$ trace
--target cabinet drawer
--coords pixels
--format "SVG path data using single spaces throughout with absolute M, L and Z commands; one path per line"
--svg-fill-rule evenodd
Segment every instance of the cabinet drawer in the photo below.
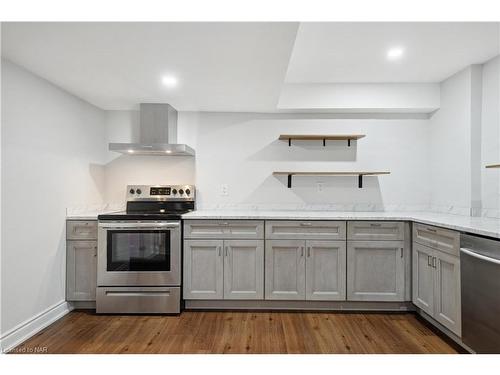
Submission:
M 192 239 L 209 239 L 213 238 L 222 239 L 264 239 L 264 221 L 246 220 L 189 220 L 184 222 L 184 237 Z
M 266 239 L 320 239 L 343 240 L 346 238 L 346 221 L 266 221 Z
M 460 240 L 460 236 L 459 232 L 423 224 L 414 223 L 413 228 L 413 240 L 418 243 L 448 253 L 452 255 L 459 256 Z
M 97 239 L 97 220 L 91 220 L 87 221 L 67 221 L 66 231 L 66 235 L 68 240 L 93 240 Z
M 404 240 L 404 222 L 357 221 L 349 221 L 347 224 L 347 238 L 350 240 Z

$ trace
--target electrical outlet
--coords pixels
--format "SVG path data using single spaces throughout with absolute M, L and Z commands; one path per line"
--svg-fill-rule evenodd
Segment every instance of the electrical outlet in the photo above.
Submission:
M 228 196 L 229 194 L 228 189 L 228 185 L 226 184 L 222 184 L 220 187 L 220 192 L 221 196 Z
M 324 184 L 323 182 L 317 182 L 317 190 L 319 193 L 323 192 Z

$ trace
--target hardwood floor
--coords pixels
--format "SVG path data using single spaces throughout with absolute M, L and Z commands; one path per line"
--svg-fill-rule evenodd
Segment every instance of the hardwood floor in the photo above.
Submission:
M 456 349 L 435 333 L 428 325 L 411 313 L 388 314 L 384 313 L 267 312 L 229 312 L 185 311 L 179 316 L 120 316 L 96 315 L 92 312 L 83 310 L 72 312 L 16 348 L 14 353 L 39 351 L 49 353 L 457 353 Z

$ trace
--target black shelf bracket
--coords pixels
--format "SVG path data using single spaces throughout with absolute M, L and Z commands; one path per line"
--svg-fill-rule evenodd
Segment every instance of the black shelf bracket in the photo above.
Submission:
M 291 147 L 291 137 L 290 139 L 289 137 L 288 142 L 289 147 Z
M 348 147 L 352 146 L 351 145 L 351 139 L 346 140 L 348 141 Z
M 288 188 L 292 188 L 292 178 L 293 174 L 288 174 L 287 177 L 287 186 Z M 360 174 L 358 176 L 358 188 L 363 188 L 363 176 L 364 175 Z
M 325 148 L 326 144 L 326 139 L 323 139 L 323 145 Z

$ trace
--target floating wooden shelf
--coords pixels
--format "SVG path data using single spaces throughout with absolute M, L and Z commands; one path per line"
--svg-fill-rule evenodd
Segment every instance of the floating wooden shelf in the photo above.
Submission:
M 390 171 L 346 171 L 342 172 L 338 171 L 332 172 L 313 172 L 305 171 L 307 172 L 293 171 L 280 171 L 276 172 L 272 172 L 274 176 L 288 175 L 288 182 L 287 184 L 288 188 L 292 188 L 292 176 L 358 176 L 358 187 L 362 189 L 363 176 L 367 176 L 384 175 L 390 174 Z
M 322 135 L 294 134 L 296 135 L 290 134 L 283 134 L 279 136 L 279 140 L 287 140 L 290 147 L 292 140 L 319 140 L 323 141 L 323 146 L 326 146 L 326 141 L 329 140 L 339 141 L 340 140 L 347 140 L 349 148 L 351 144 L 351 140 L 357 140 L 361 138 L 365 137 L 365 135 L 356 134 L 344 135 Z
M 500 168 L 500 164 L 493 164 L 489 165 L 484 166 L 487 168 Z

